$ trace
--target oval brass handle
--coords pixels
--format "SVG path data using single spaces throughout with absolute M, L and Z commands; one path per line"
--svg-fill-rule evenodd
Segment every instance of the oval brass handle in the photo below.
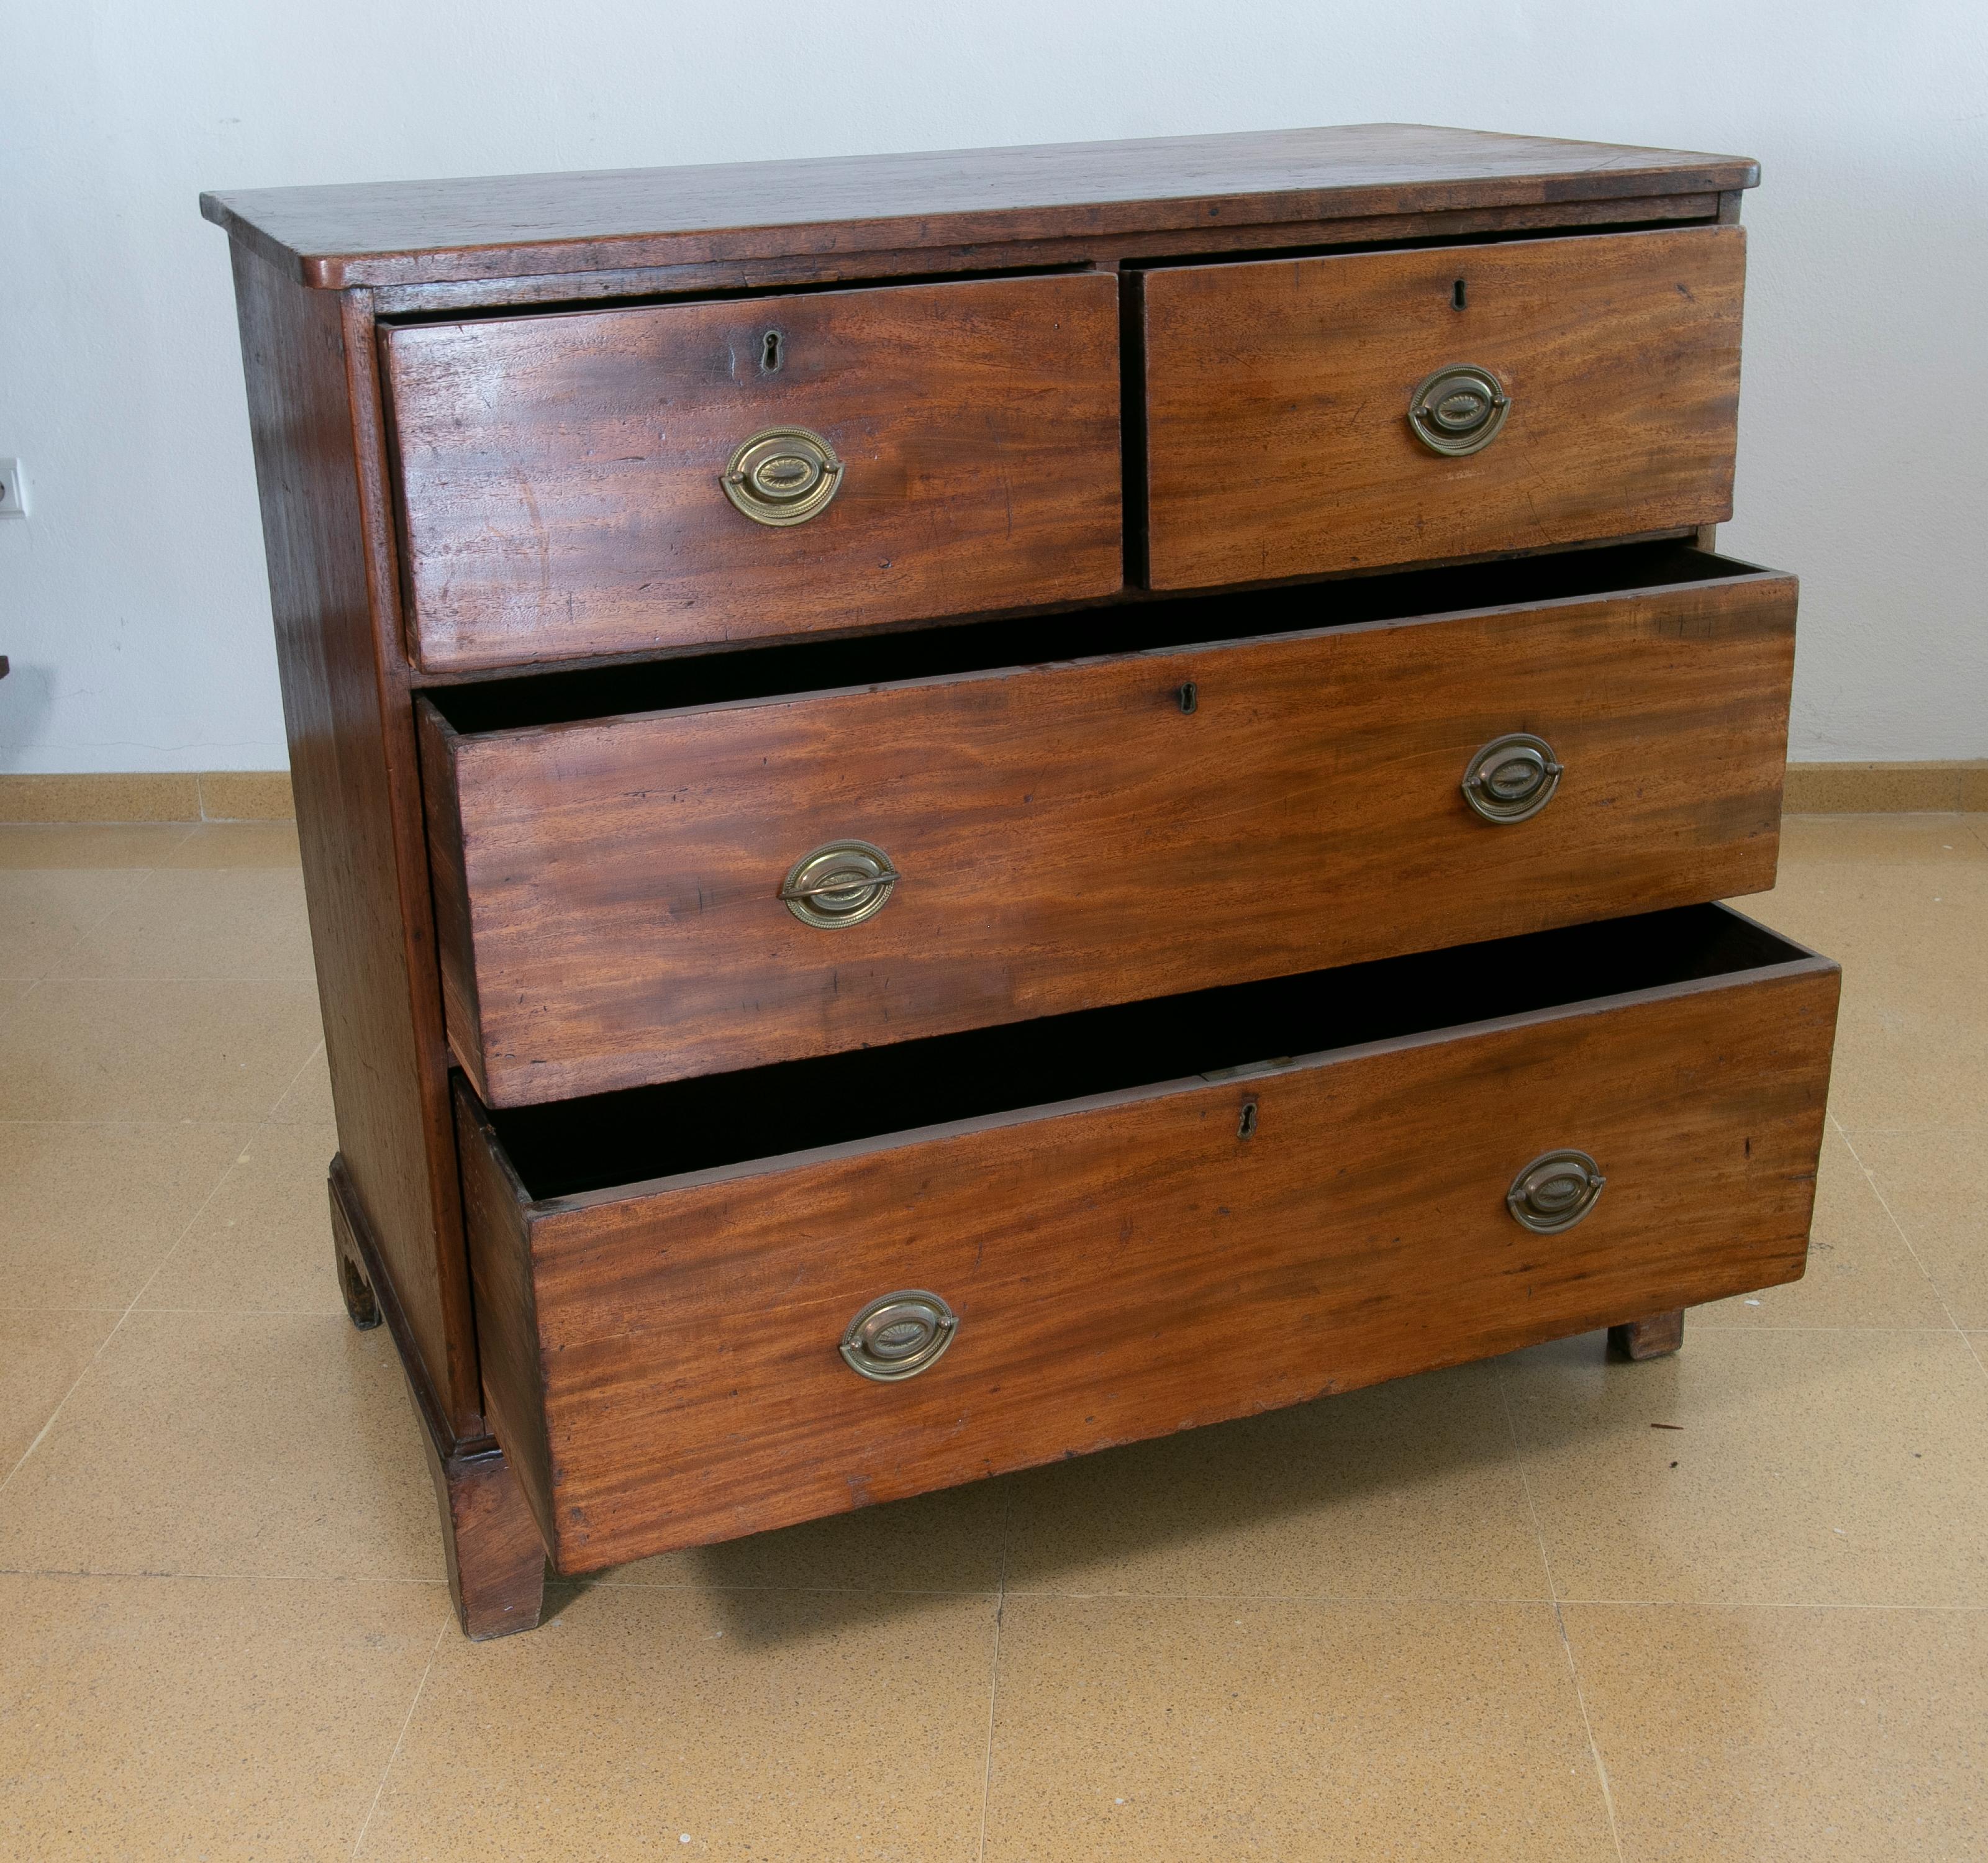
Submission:
M 759 523 L 776 528 L 798 525 L 816 516 L 832 502 L 840 488 L 845 468 L 827 440 L 813 431 L 800 427 L 776 427 L 754 434 L 733 451 L 721 479 L 725 495 L 739 510 Z
M 941 1297 L 921 1290 L 905 1290 L 879 1297 L 860 1309 L 847 1328 L 838 1347 L 847 1364 L 860 1376 L 877 1381 L 895 1381 L 913 1377 L 930 1368 L 947 1351 L 957 1330 L 958 1319 Z
M 1486 448 L 1503 428 L 1511 401 L 1496 375 L 1478 365 L 1456 363 L 1428 375 L 1415 389 L 1410 399 L 1408 418 L 1415 435 L 1428 450 L 1446 456 L 1462 456 Z
M 1511 1216 L 1523 1227 L 1537 1233 L 1550 1234 L 1567 1230 L 1582 1220 L 1594 1209 L 1606 1181 L 1594 1159 L 1582 1151 L 1567 1149 L 1545 1152 L 1524 1167 L 1513 1181 L 1506 1198 Z
M 795 917 L 806 924 L 824 929 L 854 925 L 876 915 L 888 901 L 901 876 L 881 850 L 868 843 L 851 840 L 827 844 L 803 857 L 789 871 L 778 894 Z
M 1557 791 L 1564 769 L 1545 740 L 1530 733 L 1513 732 L 1500 736 L 1484 746 L 1471 758 L 1460 785 L 1466 800 L 1480 817 L 1495 823 L 1513 823 L 1527 820 L 1543 810 Z

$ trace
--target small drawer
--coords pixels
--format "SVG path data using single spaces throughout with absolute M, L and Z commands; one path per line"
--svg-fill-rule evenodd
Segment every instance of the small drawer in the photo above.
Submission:
M 587 1094 L 1766 889 L 1774 876 L 1796 599 L 1793 580 L 1678 546 L 1641 546 L 1446 571 L 1165 602 L 434 693 L 421 705 L 423 759 L 450 1043 L 483 1098 L 499 1106 Z
M 580 1102 L 492 1114 L 458 1087 L 465 1206 L 489 1415 L 564 1573 L 722 1539 L 1334 1392 L 1799 1277 L 1804 1268 L 1837 1001 L 1837 968 L 1720 906 L 1702 906 Z
M 1159 269 L 1143 278 L 1150 586 L 1177 589 L 1466 556 L 1713 523 L 1729 517 L 1740 369 L 1745 237 L 1734 225 Z
M 424 669 L 455 670 L 842 630 L 967 611 L 1048 604 L 1107 593 L 1121 582 L 1117 286 L 1111 276 L 1087 273 L 867 289 L 396 327 L 382 338 L 396 455 L 410 642 Z

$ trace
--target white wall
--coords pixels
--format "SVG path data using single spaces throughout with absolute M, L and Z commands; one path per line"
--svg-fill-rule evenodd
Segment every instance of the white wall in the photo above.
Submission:
M 0 687 L 0 768 L 36 771 L 279 767 L 285 758 L 224 237 L 196 217 L 198 189 L 965 146 L 1396 119 L 1754 154 L 1766 178 L 1745 207 L 1753 242 L 1737 505 L 1726 547 L 1803 573 L 1804 592 L 1792 753 L 1798 758 L 1922 759 L 1988 756 L 1988 639 L 1980 561 L 1988 526 L 1988 10 L 1976 0 L 1004 0 L 999 7 L 852 0 L 812 11 L 773 0 L 681 6 L 606 0 L 6 0 L 0 19 L 0 456 L 21 455 L 32 473 L 32 516 L 0 526 L 0 644 L 16 670 Z

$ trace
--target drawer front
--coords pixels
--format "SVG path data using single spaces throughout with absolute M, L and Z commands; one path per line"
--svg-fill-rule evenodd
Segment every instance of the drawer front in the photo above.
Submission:
M 461 669 L 833 630 L 1103 595 L 1121 582 L 1116 280 L 1087 274 L 861 290 L 391 329 L 384 340 L 398 468 L 411 644 L 424 668 Z M 757 434 L 800 428 L 826 444 L 840 472 L 814 459 L 829 501 L 795 522 L 764 522 L 736 505 L 725 483 L 739 450 Z M 782 504 L 776 466 L 771 498 L 746 496 L 760 516 L 793 517 L 809 499 Z
M 1757 573 L 1590 600 L 1338 629 L 752 704 L 460 737 L 426 712 L 424 749 L 450 1039 L 461 1063 L 492 1105 L 570 1097 L 1759 891 L 1773 884 L 1793 639 L 1793 580 Z M 854 840 L 877 850 L 901 876 L 873 917 L 827 927 L 803 921 L 779 896 L 799 864 L 816 848 Z M 1563 769 L 1551 800 L 1529 820 L 1491 822 L 1468 805 L 1461 779 L 1483 746 L 1514 732 L 1544 741 Z
M 1730 516 L 1745 245 L 1739 227 L 1710 228 L 1156 270 L 1143 283 L 1151 586 L 1181 588 L 1470 556 L 1716 522 Z M 1438 453 L 1418 438 L 1409 418 L 1412 398 L 1429 379 L 1458 366 L 1488 370 L 1507 401 L 1494 434 L 1473 452 Z
M 572 1572 L 760 1530 L 1298 1401 L 1797 1277 L 1803 1270 L 1835 1009 L 1834 968 L 1811 958 L 1733 980 L 1697 982 L 1285 1064 L 1256 1076 L 1173 1084 L 548 1204 L 527 1202 L 481 1108 L 464 1092 L 459 1107 L 480 1338 L 493 1426 L 519 1471 L 560 1570 Z M 938 1295 L 958 1320 L 948 1351 L 914 1377 L 885 1383 L 857 1374 L 838 1351 L 847 1326 L 872 1300 L 904 1290 Z M 1585 1217 L 1557 1234 L 1521 1227 L 1506 1204 L 1515 1178 L 1541 1154 L 1570 1147 L 1590 1155 L 1607 1182 Z

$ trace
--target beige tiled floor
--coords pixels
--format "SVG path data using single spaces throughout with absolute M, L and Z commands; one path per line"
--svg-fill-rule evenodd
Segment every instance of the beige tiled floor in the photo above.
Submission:
M 1680 1859 L 1988 1858 L 1988 819 L 1922 817 L 1791 820 L 1778 892 L 1750 908 L 1844 961 L 1844 1010 L 1810 1274 L 1802 1283 L 1694 1313 L 1678 1359 L 1608 1367 L 1594 1337 L 555 1587 L 540 1631 L 478 1647 L 453 1628 L 419 1440 L 386 1337 L 347 1326 L 330 1271 L 322 1174 L 334 1139 L 292 833 L 279 827 L 0 830 L 0 1858 L 953 1859 Z

